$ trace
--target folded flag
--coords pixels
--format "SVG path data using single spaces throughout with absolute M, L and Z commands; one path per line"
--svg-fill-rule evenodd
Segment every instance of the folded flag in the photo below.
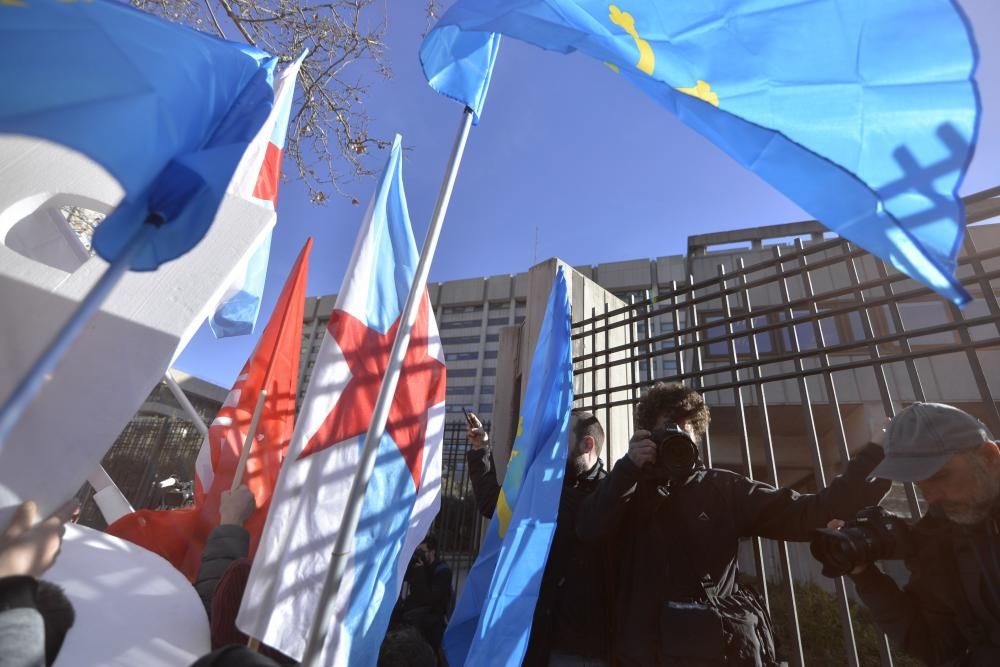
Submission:
M 257 509 L 244 525 L 250 535 L 250 557 L 256 552 L 279 472 L 293 431 L 309 255 L 312 242 L 308 239 L 289 275 L 269 322 L 213 422 L 197 458 L 195 468 L 195 503 L 193 507 L 177 510 L 142 510 L 125 516 L 109 526 L 107 532 L 144 547 L 166 558 L 191 580 L 195 579 L 208 535 L 219 523 L 220 493 L 230 490 L 261 390 L 268 389 L 255 437 L 251 442 L 243 480 L 255 497 Z
M 428 35 L 422 52 L 434 53 L 432 67 L 423 61 L 430 85 L 464 61 L 480 62 L 496 32 L 562 53 L 580 51 L 607 64 L 834 231 L 960 305 L 971 298 L 954 275 L 966 220 L 957 191 L 971 157 L 980 112 L 973 74 L 977 63 L 972 35 L 954 0 L 772 0 L 727 0 L 723 2 L 638 0 L 615 2 L 593 0 L 457 0 Z
M 401 172 L 401 139 L 397 136 L 377 191 L 367 211 L 318 355 L 239 613 L 236 625 L 244 632 L 296 659 L 302 658 L 365 439 L 419 259 L 408 216 Z M 426 291 L 422 298 L 363 505 L 347 569 L 334 607 L 335 615 L 320 661 L 327 665 L 374 665 L 412 552 L 425 535 L 439 507 L 445 390 L 444 355 Z
M 274 104 L 270 115 L 243 156 L 227 191 L 271 210 L 276 210 L 277 195 L 281 170 L 281 164 L 297 75 L 306 52 L 282 71 L 275 85 Z M 236 277 L 227 290 L 209 321 L 211 329 L 216 338 L 246 335 L 253 332 L 259 312 L 267 270 L 271 241 L 271 232 L 267 232 L 257 247 L 235 271 Z
M 533 357 L 517 432 L 498 502 L 477 560 L 471 569 L 453 615 L 445 633 L 443 645 L 450 665 L 521 665 L 526 650 L 542 576 L 555 531 L 567 456 L 569 423 L 573 401 L 570 326 L 571 319 L 566 274 L 561 266 L 555 277 Z

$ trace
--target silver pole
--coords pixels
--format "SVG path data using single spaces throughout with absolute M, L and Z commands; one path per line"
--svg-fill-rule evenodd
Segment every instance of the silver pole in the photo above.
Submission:
M 185 411 L 195 427 L 204 438 L 208 438 L 208 428 L 197 411 L 193 406 L 173 376 L 169 369 L 163 377 L 169 389 L 184 411 Z
M 334 605 L 345 571 L 359 521 L 364 497 L 375 463 L 378 444 L 382 437 L 415 320 L 452 193 L 473 118 L 471 110 L 466 108 L 446 169 L 444 178 L 413 281 L 401 318 L 400 328 L 393 344 L 388 365 L 373 412 L 373 416 L 364 443 L 360 461 L 351 487 L 343 519 L 334 548 L 331 562 L 313 621 L 302 665 L 317 665 L 326 641 L 334 610 Z

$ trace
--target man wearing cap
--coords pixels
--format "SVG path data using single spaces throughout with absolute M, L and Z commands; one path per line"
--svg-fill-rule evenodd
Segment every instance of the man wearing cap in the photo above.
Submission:
M 905 562 L 912 575 L 907 586 L 901 591 L 894 581 L 871 563 L 851 573 L 862 601 L 870 608 L 877 623 L 905 652 L 931 665 L 1000 665 L 1000 449 L 988 429 L 974 417 L 954 407 L 932 403 L 915 403 L 898 414 L 889 425 L 885 440 L 885 458 L 873 473 L 877 477 L 916 483 L 929 505 L 929 513 L 912 528 L 910 556 Z

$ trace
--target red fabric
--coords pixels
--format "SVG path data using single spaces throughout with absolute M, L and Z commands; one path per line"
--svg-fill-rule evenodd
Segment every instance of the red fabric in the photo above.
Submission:
M 214 477 L 209 489 L 203 488 L 203 480 L 196 475 L 194 508 L 166 511 L 145 510 L 125 516 L 107 528 L 108 533 L 130 541 L 163 556 L 191 580 L 195 580 L 202 552 L 210 532 L 218 523 L 221 492 L 231 487 L 242 448 L 261 389 L 268 390 L 255 439 L 252 443 L 243 481 L 255 495 L 257 509 L 245 525 L 250 535 L 250 558 L 256 551 L 282 461 L 293 431 L 309 253 L 312 241 L 308 239 L 285 285 L 266 328 L 209 430 L 208 443 Z
M 281 148 L 269 141 L 266 147 L 265 154 L 253 193 L 254 197 L 269 201 L 276 207 L 279 182 L 283 152 Z

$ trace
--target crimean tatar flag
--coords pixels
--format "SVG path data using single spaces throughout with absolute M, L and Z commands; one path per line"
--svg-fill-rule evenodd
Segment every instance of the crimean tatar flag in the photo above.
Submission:
M 204 546 L 209 534 L 218 524 L 221 493 L 230 489 L 261 390 L 268 389 L 255 438 L 252 442 L 242 482 L 254 493 L 257 509 L 244 525 L 250 534 L 250 557 L 256 551 L 280 469 L 293 431 L 309 253 L 313 242 L 308 239 L 288 278 L 267 326 L 209 429 L 209 434 L 198 455 L 195 467 L 195 505 L 190 508 L 169 511 L 141 510 L 123 517 L 108 527 L 107 532 L 140 545 L 165 557 L 193 581 L 196 576 Z
M 285 68 L 275 83 L 274 106 L 269 117 L 245 153 L 229 185 L 228 192 L 272 210 L 276 207 L 282 160 L 297 76 L 306 52 Z M 234 271 L 235 277 L 208 321 L 216 338 L 246 335 L 253 332 L 259 312 L 267 270 L 272 232 L 268 231 L 259 244 Z
M 243 600 L 237 623 L 242 631 L 298 660 L 303 655 L 358 462 L 419 257 L 408 217 L 401 171 L 401 139 L 397 136 L 378 190 L 368 208 L 346 274 L 321 345 Z M 347 568 L 335 606 L 335 618 L 323 650 L 322 665 L 374 665 L 411 555 L 425 535 L 439 507 L 446 371 L 437 328 L 426 291 L 422 298 L 367 492 Z
M 427 36 L 420 57 L 429 83 L 438 91 L 474 104 L 483 85 L 469 74 L 482 71 L 497 32 L 562 54 L 580 50 L 639 88 L 835 232 L 959 304 L 970 298 L 954 274 L 966 219 L 958 189 L 971 158 L 980 112 L 974 78 L 976 54 L 971 32 L 955 0 L 553 0 L 457 0 Z

